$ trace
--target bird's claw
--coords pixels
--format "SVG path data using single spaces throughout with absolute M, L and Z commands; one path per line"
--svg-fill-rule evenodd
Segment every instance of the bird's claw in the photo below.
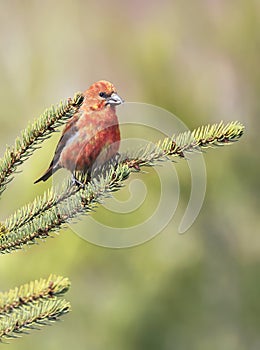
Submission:
M 80 188 L 84 188 L 85 186 L 82 182 L 77 179 L 73 174 L 71 180 L 71 185 L 74 186 L 76 186 Z

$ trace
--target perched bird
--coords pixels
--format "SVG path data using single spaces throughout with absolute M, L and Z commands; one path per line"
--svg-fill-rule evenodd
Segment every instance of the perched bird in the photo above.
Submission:
M 52 160 L 49 167 L 43 175 L 33 183 L 45 181 L 60 168 L 67 168 L 72 174 L 76 171 L 80 171 L 86 174 L 90 174 L 94 165 L 101 165 L 117 154 L 119 148 L 120 138 L 120 132 L 115 107 L 124 102 L 116 92 L 115 87 L 110 82 L 104 81 L 98 81 L 89 87 L 83 94 L 84 99 L 78 111 L 67 123 L 63 131 Z

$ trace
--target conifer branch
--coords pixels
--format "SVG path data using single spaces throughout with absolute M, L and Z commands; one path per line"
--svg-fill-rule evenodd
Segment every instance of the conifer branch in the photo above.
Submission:
M 68 279 L 60 276 L 50 275 L 48 279 L 43 279 L 29 283 L 3 293 L 0 293 L 0 341 L 6 338 L 13 338 L 17 337 L 16 334 L 21 334 L 40 325 L 44 325 L 48 324 L 52 321 L 56 321 L 61 316 L 70 310 L 70 304 L 64 299 L 57 298 L 62 295 L 69 289 L 70 283 Z
M 27 223 L 21 226 L 16 230 L 13 222 L 17 216 L 17 214 L 6 220 L 6 225 L 10 225 L 14 228 L 0 237 L 0 253 L 5 253 L 22 248 L 23 244 L 33 244 L 37 242 L 37 239 L 43 239 L 51 235 L 52 232 L 57 230 L 77 216 L 87 213 L 92 210 L 101 199 L 109 195 L 109 193 L 116 190 L 121 187 L 121 182 L 128 177 L 130 171 L 127 165 L 118 165 L 116 169 L 112 168 L 103 175 L 87 184 L 84 189 L 76 186 L 72 187 L 70 182 L 66 183 L 62 186 L 61 193 L 57 194 L 50 192 L 50 197 L 46 197 L 46 201 L 43 205 L 44 209 L 34 216 L 30 219 L 31 213 L 29 209 L 26 218 Z
M 130 157 L 127 161 L 128 166 L 137 169 L 142 166 L 153 165 L 158 161 L 164 160 L 168 156 L 185 158 L 185 152 L 196 152 L 206 148 L 227 145 L 237 141 L 242 136 L 244 131 L 244 127 L 241 123 L 236 121 L 227 123 L 226 126 L 222 121 L 218 124 L 208 125 L 199 127 L 191 132 L 187 131 L 171 138 L 167 138 L 162 141 L 160 141 L 154 146 L 149 144 L 145 149 L 141 149 L 135 156 Z
M 38 301 L 39 299 L 46 298 L 51 298 L 55 297 L 60 296 L 67 292 L 70 286 L 70 283 L 68 279 L 61 276 L 50 275 L 48 279 L 44 279 L 36 280 L 32 282 L 25 284 L 10 290 L 6 292 L 0 292 L 0 315 L 13 311 L 16 308 L 18 308 L 24 305 L 28 305 L 29 303 Z
M 12 148 L 8 147 L 2 159 L 0 159 L 0 195 L 5 190 L 6 186 L 12 179 L 11 174 L 16 171 L 17 167 L 30 157 L 34 151 L 38 148 L 37 145 L 50 137 L 53 131 L 76 113 L 82 102 L 82 93 L 76 93 L 73 99 L 67 99 L 67 101 L 62 102 L 56 107 L 53 106 L 45 111 L 38 119 L 31 123 L 21 132 L 21 136 L 15 140 L 15 144 Z
M 3 234 L 7 233 L 8 231 L 4 224 L 0 222 L 0 236 Z
M 177 137 L 169 138 L 159 142 L 155 145 L 149 145 L 133 156 L 121 156 L 116 165 L 112 165 L 98 176 L 86 184 L 84 188 L 73 186 L 68 182 L 63 185 L 59 192 L 48 191 L 41 198 L 36 198 L 34 202 L 24 207 L 8 218 L 4 224 L 5 232 L 0 237 L 0 253 L 6 253 L 20 248 L 26 244 L 33 244 L 37 242 L 37 239 L 42 239 L 50 236 L 53 231 L 58 231 L 62 226 L 81 214 L 85 214 L 93 210 L 97 203 L 112 192 L 120 189 L 124 180 L 128 177 L 131 171 L 138 170 L 143 166 L 154 166 L 156 162 L 168 159 L 169 156 L 174 157 L 185 157 L 185 152 L 199 151 L 200 149 L 229 144 L 239 139 L 243 135 L 244 126 L 238 122 L 232 122 L 225 125 L 222 123 L 199 128 L 191 132 L 180 133 Z M 79 180 L 82 182 L 87 182 L 83 175 Z
M 40 326 L 46 325 L 58 320 L 62 316 L 70 311 L 70 303 L 63 299 L 50 299 L 44 300 L 44 299 L 39 301 L 35 304 L 31 304 L 27 307 L 21 307 L 17 309 L 10 315 L 5 315 L 0 318 L 0 341 L 2 341 L 2 338 L 14 338 L 17 336 L 14 334 L 22 334 L 31 329 L 36 329 Z

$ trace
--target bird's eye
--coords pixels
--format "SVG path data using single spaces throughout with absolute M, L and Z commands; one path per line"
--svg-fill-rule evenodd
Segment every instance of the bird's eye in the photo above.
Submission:
M 106 93 L 104 92 L 100 92 L 99 95 L 101 97 L 106 97 Z

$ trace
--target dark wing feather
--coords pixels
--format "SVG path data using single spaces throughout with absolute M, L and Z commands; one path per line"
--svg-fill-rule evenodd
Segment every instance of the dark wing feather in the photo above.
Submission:
M 51 165 L 55 168 L 58 164 L 61 153 L 64 148 L 69 140 L 77 133 L 78 129 L 76 125 L 77 120 L 78 122 L 79 116 L 77 113 L 68 123 L 67 123 L 62 133 L 62 135 L 60 139 L 56 148 L 55 152 Z
M 55 172 L 60 168 L 59 164 L 59 160 L 61 153 L 69 139 L 78 131 L 76 124 L 78 120 L 80 115 L 76 114 L 69 120 L 64 129 L 61 137 L 56 148 L 54 156 L 49 166 L 49 167 L 41 177 L 33 183 L 37 183 L 41 181 L 45 181 Z

